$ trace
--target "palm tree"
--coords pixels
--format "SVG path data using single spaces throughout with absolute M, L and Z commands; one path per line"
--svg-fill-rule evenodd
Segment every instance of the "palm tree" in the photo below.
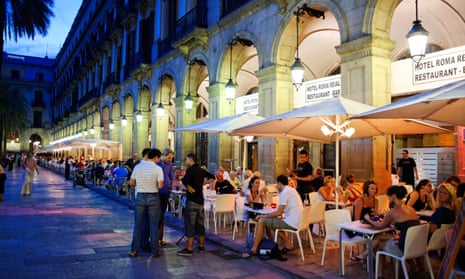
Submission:
M 2 31 L 2 36 L 0 36 L 0 54 L 3 54 L 4 44 L 4 40 L 9 40 L 14 39 L 15 42 L 19 38 L 25 37 L 33 39 L 37 34 L 46 35 L 50 21 L 50 17 L 54 16 L 54 15 L 51 9 L 54 4 L 54 0 L 0 0 L 0 27 Z M 2 55 L 0 55 L 0 71 L 1 73 L 2 59 Z
M 0 81 L 0 155 L 4 154 L 9 136 L 14 135 L 20 135 L 22 131 L 28 128 L 30 124 L 31 109 L 30 105 L 22 91 L 14 90 L 4 82 Z

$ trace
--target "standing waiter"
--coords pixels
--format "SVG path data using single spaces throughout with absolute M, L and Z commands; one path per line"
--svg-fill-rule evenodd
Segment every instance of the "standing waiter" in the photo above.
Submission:
M 415 187 L 415 177 L 417 180 L 419 179 L 418 172 L 415 160 L 409 156 L 408 150 L 403 150 L 402 153 L 403 158 L 400 159 L 397 166 L 397 174 L 400 178 L 400 181 L 412 186 Z
M 308 155 L 307 150 L 303 149 L 299 151 L 300 158 L 300 162 L 298 164 L 296 169 L 292 172 L 288 170 L 291 177 L 297 181 L 297 191 L 301 197 L 304 202 L 306 194 L 312 192 L 312 183 L 311 183 L 313 171 L 313 166 L 309 163 Z

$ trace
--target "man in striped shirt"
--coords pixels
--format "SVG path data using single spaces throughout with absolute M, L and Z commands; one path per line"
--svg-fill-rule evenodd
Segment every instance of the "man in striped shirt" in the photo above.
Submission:
M 161 156 L 160 150 L 156 149 L 152 149 L 148 154 L 148 159 L 142 161 L 134 167 L 134 169 L 131 175 L 130 185 L 137 188 L 137 195 L 135 203 L 135 225 L 133 234 L 132 249 L 128 254 L 131 257 L 137 257 L 141 242 L 142 233 L 144 222 L 144 215 L 148 213 L 149 219 L 149 227 L 151 243 L 151 257 L 155 258 L 160 256 L 158 244 L 159 234 L 158 226 L 160 217 L 160 208 L 159 189 L 163 188 L 163 180 L 164 178 L 162 169 L 156 164 Z

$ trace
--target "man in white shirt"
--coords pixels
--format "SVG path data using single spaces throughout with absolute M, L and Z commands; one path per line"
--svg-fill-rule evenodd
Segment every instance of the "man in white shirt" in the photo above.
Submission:
M 263 238 L 265 233 L 265 229 L 297 229 L 303 205 L 299 193 L 293 188 L 288 186 L 288 177 L 284 175 L 279 175 L 277 178 L 277 188 L 280 193 L 279 200 L 279 205 L 276 211 L 266 215 L 260 215 L 256 218 L 258 222 L 253 245 L 249 253 L 243 253 L 243 257 L 249 257 L 257 253 L 259 245 Z M 283 247 L 290 251 L 294 248 L 284 232 L 280 232 L 279 236 L 284 243 Z M 279 218 L 284 215 L 284 218 Z
M 135 202 L 135 225 L 133 234 L 132 249 L 128 254 L 131 257 L 137 257 L 141 244 L 142 233 L 144 225 L 144 215 L 148 213 L 149 219 L 149 226 L 151 245 L 151 257 L 155 258 L 160 256 L 158 244 L 159 236 L 158 226 L 160 217 L 160 208 L 159 189 L 163 188 L 164 183 L 163 182 L 164 177 L 162 169 L 155 163 L 159 161 L 161 154 L 159 149 L 152 149 L 148 154 L 148 159 L 142 161 L 134 167 L 130 180 L 130 185 L 137 188 L 137 196 Z

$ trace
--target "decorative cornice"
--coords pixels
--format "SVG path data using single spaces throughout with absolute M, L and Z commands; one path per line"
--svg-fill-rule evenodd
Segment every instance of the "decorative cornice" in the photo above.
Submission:
M 184 56 L 187 60 L 189 56 L 189 52 L 193 49 L 197 47 L 201 47 L 203 51 L 207 52 L 208 46 L 208 42 L 209 38 L 207 30 L 203 28 L 199 28 L 197 26 L 194 30 L 194 31 L 173 43 L 173 47 L 178 49 Z

